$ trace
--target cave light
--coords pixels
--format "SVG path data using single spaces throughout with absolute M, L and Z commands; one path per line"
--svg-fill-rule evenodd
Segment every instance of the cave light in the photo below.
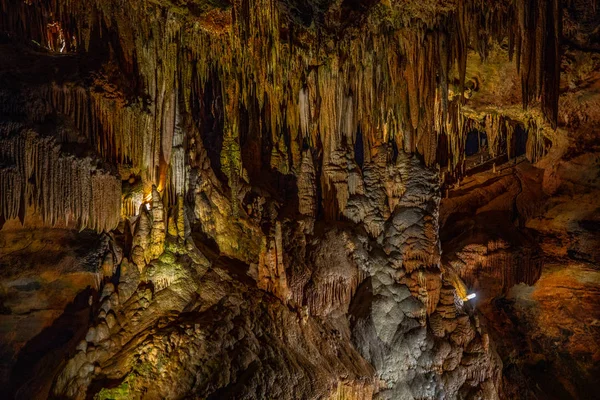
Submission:
M 476 293 L 470 293 L 472 294 L 468 294 L 463 300 L 463 301 L 467 301 L 475 298 L 476 297 Z

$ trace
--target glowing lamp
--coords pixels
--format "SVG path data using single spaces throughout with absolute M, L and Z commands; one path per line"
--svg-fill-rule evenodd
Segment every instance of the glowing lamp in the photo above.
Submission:
M 476 293 L 470 293 L 472 294 L 468 294 L 463 300 L 463 301 L 467 301 L 472 299 L 476 297 Z

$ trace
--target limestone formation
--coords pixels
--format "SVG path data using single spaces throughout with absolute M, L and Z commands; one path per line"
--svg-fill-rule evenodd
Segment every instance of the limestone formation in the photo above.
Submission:
M 458 399 L 585 398 L 598 385 L 598 273 L 600 90 L 600 8 L 591 0 L 431 0 L 339 1 L 255 0 L 124 1 L 120 0 L 0 0 L 0 355 L 0 386 L 9 398 L 122 399 L 162 398 L 303 399 Z

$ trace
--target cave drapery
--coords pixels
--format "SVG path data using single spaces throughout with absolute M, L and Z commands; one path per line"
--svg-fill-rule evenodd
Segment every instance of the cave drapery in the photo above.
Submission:
M 466 300 L 467 291 L 489 275 L 503 296 L 518 284 L 536 285 L 544 268 L 543 252 L 530 231 L 545 200 L 564 191 L 561 172 L 538 173 L 535 169 L 569 157 L 564 133 L 595 119 L 579 109 L 566 117 L 561 77 L 565 67 L 563 24 L 571 28 L 574 14 L 587 6 L 585 1 L 536 0 L 310 1 L 282 0 L 138 0 L 0 0 L 0 231 L 7 252 L 0 254 L 7 282 L 2 304 L 8 322 L 21 300 L 9 300 L 23 281 L 44 275 L 44 285 L 70 277 L 69 290 L 89 288 L 89 311 L 69 293 L 72 310 L 60 318 L 80 321 L 57 350 L 42 352 L 34 338 L 16 342 L 2 369 L 2 382 L 16 398 L 354 398 L 358 399 L 511 398 L 500 354 L 479 315 Z M 43 329 L 65 329 L 54 316 L 43 316 Z M 33 249 L 50 247 L 52 262 L 40 261 Z M 581 35 L 583 25 L 565 33 L 574 44 Z M 17 242 L 27 229 L 32 253 Z M 468 136 L 477 133 L 474 151 L 467 151 Z M 494 169 L 490 180 L 468 177 Z M 50 299 L 57 288 L 39 290 Z M 38 265 L 28 273 L 23 265 Z
M 371 160 L 376 147 L 393 142 L 398 149 L 421 154 L 428 166 L 436 163 L 440 135 L 446 137 L 447 147 L 439 150 L 456 165 L 461 161 L 466 133 L 475 123 L 461 111 L 470 43 L 484 59 L 491 41 L 508 41 L 510 57 L 514 57 L 521 76 L 524 107 L 539 99 L 549 125 L 556 126 L 560 64 L 561 9 L 558 1 L 499 2 L 486 8 L 481 1 L 460 1 L 445 13 L 407 12 L 402 5 L 373 5 L 357 20 L 342 21 L 342 15 L 352 9 L 352 4 L 330 5 L 322 22 L 308 27 L 281 16 L 279 2 L 269 1 L 211 5 L 201 3 L 193 7 L 161 7 L 152 3 L 123 9 L 118 2 L 28 2 L 3 0 L 3 28 L 53 50 L 86 52 L 105 51 L 115 65 L 112 78 L 128 81 L 127 87 L 104 87 L 101 81 L 92 86 L 45 83 L 39 90 L 56 110 L 69 116 L 101 157 L 139 169 L 148 193 L 152 183 L 176 196 L 183 193 L 185 182 L 185 152 L 179 150 L 182 139 L 177 140 L 185 115 L 194 115 L 195 103 L 204 97 L 208 81 L 218 87 L 223 120 L 223 140 L 219 162 L 231 189 L 236 192 L 239 179 L 248 181 L 250 172 L 241 164 L 244 123 L 253 121 L 260 141 L 269 144 L 271 154 L 261 161 L 284 175 L 301 167 L 303 147 L 320 150 L 326 170 L 346 169 L 345 161 L 336 159 L 337 153 L 353 153 L 358 130 L 362 133 L 364 158 Z M 512 135 L 511 124 L 496 114 L 481 123 L 492 137 Z M 325 174 L 325 187 L 335 186 L 334 171 Z M 339 193 L 336 207 L 343 209 L 345 193 Z M 326 210 L 328 216 L 340 211 Z

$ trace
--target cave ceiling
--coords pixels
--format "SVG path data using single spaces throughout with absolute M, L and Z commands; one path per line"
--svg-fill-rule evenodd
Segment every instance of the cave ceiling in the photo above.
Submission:
M 600 3 L 591 0 L 0 0 L 0 381 L 11 399 L 131 399 L 178 398 L 248 399 L 594 399 L 600 373 L 600 239 Z

